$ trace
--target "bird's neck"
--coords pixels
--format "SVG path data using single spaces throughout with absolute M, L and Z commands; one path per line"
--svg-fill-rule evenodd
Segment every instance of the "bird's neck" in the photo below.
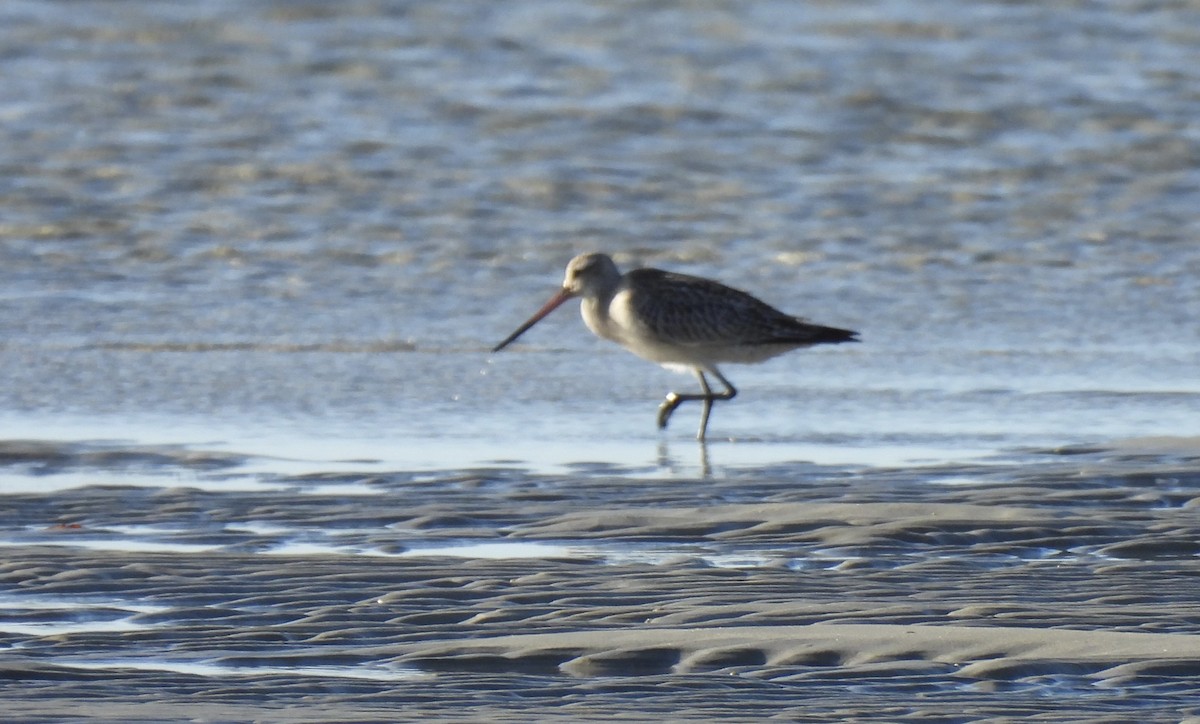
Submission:
M 593 333 L 602 338 L 617 341 L 618 335 L 610 317 L 609 310 L 613 294 L 584 297 L 581 302 L 581 315 L 586 325 Z

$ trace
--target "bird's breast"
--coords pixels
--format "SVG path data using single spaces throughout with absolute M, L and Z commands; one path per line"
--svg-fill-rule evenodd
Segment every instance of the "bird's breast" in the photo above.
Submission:
M 639 315 L 629 290 L 620 290 L 608 300 L 585 300 L 582 309 L 584 321 L 591 331 L 599 337 L 618 343 L 633 353 L 647 360 L 664 364 L 671 363 L 691 363 L 691 355 L 668 341 L 659 338 Z
M 616 342 L 631 349 L 646 337 L 647 333 L 644 326 L 640 324 L 630 302 L 630 294 L 626 291 L 619 291 L 608 298 L 584 298 L 581 305 L 581 313 L 584 321 L 589 330 L 599 337 Z
M 613 341 L 621 342 L 619 331 L 613 323 L 609 309 L 610 305 L 609 301 L 601 298 L 585 297 L 581 303 L 581 313 L 584 323 L 592 333 L 599 337 Z

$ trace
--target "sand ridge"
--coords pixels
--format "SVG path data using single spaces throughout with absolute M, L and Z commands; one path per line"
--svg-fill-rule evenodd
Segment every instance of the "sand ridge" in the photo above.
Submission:
M 455 660 L 466 667 L 486 660 L 502 671 L 506 662 L 519 671 L 523 662 L 534 658 L 540 671 L 550 657 L 561 656 L 560 671 L 576 676 L 686 673 L 754 663 L 766 668 L 810 665 L 855 666 L 870 663 L 917 660 L 962 664 L 961 676 L 985 678 L 1002 671 L 1014 676 L 1018 662 L 1039 661 L 1045 666 L 1053 662 L 1087 666 L 1097 671 L 1132 662 L 1171 662 L 1179 672 L 1200 673 L 1200 635 L 1165 634 L 996 626 L 830 624 L 819 623 L 805 626 L 739 626 L 671 628 L 640 627 L 623 630 L 514 635 L 418 645 L 397 656 L 399 661 L 443 665 Z
M 537 475 L 511 470 L 302 474 L 240 480 L 237 465 L 193 470 L 189 457 L 167 450 L 21 445 L 19 464 L 71 469 L 63 487 L 7 493 L 0 573 L 0 680 L 10 717 L 50 719 L 85 700 L 114 721 L 159 721 L 188 712 L 211 719 L 222 710 L 270 720 L 321 720 L 313 701 L 345 720 L 380 721 L 404 714 L 525 722 L 533 710 L 573 720 L 628 718 L 906 720 L 1066 717 L 1119 721 L 1135 701 L 1139 719 L 1179 721 L 1200 711 L 1194 683 L 1200 674 L 1200 597 L 1197 593 L 1200 474 L 1179 452 L 1092 449 L 1021 453 L 1015 461 L 856 471 L 804 464 L 696 480 L 645 480 L 604 470 L 571 475 Z M 94 472 L 115 460 L 158 472 L 138 481 Z

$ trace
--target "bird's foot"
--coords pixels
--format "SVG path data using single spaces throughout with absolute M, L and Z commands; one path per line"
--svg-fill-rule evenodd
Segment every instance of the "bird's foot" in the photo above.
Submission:
M 657 418 L 657 425 L 659 429 L 665 429 L 674 410 L 686 399 L 675 392 L 671 392 L 666 395 L 666 398 L 659 408 Z

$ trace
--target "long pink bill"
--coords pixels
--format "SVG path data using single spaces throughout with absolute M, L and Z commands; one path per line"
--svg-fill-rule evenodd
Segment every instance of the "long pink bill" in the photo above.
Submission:
M 497 352 L 503 349 L 542 319 L 573 296 L 564 288 L 547 301 L 545 305 L 508 337 L 493 348 L 492 353 Z

